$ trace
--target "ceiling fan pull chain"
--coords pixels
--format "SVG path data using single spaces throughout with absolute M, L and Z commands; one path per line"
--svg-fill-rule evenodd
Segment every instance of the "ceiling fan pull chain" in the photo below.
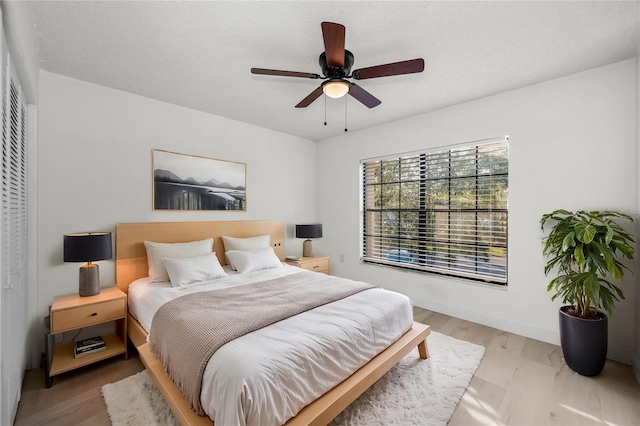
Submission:
M 344 96 L 345 100 L 345 127 L 344 131 L 346 132 L 348 131 L 347 126 L 347 105 L 348 101 L 347 96 Z
M 325 94 L 324 96 L 324 115 L 325 113 L 324 123 L 325 127 L 327 125 L 326 112 L 326 100 L 327 96 Z

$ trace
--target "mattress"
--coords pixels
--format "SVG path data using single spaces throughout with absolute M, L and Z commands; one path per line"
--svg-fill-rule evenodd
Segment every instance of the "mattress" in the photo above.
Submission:
M 407 296 L 378 288 L 364 291 L 335 302 L 324 305 L 247 334 L 224 345 L 212 356 L 205 370 L 200 400 L 205 412 L 219 425 L 281 425 L 311 402 L 339 383 L 395 341 L 413 325 L 411 304 Z M 188 293 L 207 291 L 271 279 L 295 273 L 317 274 L 284 264 L 284 267 L 243 274 L 237 274 L 185 289 L 175 289 L 168 283 L 150 283 L 145 278 L 135 281 L 129 288 L 129 311 L 148 332 L 155 312 L 163 303 Z

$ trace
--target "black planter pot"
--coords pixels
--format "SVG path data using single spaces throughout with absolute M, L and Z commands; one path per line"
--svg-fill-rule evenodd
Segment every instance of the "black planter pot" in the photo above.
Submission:
M 559 315 L 560 335 L 562 351 L 567 365 L 574 371 L 585 376 L 594 376 L 599 374 L 604 367 L 606 360 L 608 340 L 608 317 L 603 313 L 598 311 L 598 319 L 585 319 L 573 316 L 566 313 L 573 306 L 564 306 L 560 308 Z

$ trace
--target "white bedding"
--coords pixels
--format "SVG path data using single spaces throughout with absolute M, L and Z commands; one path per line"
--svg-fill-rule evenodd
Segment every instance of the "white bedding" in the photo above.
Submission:
M 211 357 L 204 374 L 200 401 L 206 413 L 219 425 L 279 425 L 295 415 L 304 407 L 343 380 L 396 340 L 413 325 L 411 303 L 405 295 L 381 289 L 371 289 L 294 316 L 236 339 L 223 346 Z M 129 311 L 146 330 L 150 330 L 154 313 L 163 304 L 172 299 L 189 293 L 223 288 L 271 279 L 294 273 L 316 273 L 285 265 L 279 268 L 244 274 L 233 274 L 225 267 L 230 276 L 185 289 L 174 288 L 168 283 L 150 283 L 145 278 L 135 281 L 129 288 Z

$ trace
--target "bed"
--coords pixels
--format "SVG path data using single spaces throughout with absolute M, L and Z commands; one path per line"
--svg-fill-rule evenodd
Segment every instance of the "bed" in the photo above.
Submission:
M 284 223 L 275 221 L 231 221 L 227 222 L 163 222 L 118 224 L 116 230 L 116 280 L 118 287 L 127 293 L 132 283 L 140 283 L 148 274 L 148 265 L 143 241 L 170 243 L 194 241 L 214 237 L 213 249 L 221 265 L 227 265 L 221 236 L 245 238 L 266 234 L 270 236 L 270 244 L 274 252 L 280 260 L 284 259 Z M 327 424 L 412 349 L 417 346 L 421 358 L 428 358 L 426 339 L 430 331 L 428 326 L 410 321 L 407 327 L 405 317 L 403 322 L 408 329 L 383 350 L 369 348 L 368 343 L 360 345 L 356 340 L 351 355 L 368 358 L 360 368 L 354 367 L 345 378 L 321 395 L 314 396 L 300 411 L 294 407 L 295 416 L 289 419 L 286 424 Z M 178 388 L 165 373 L 164 366 L 151 350 L 147 341 L 150 314 L 141 314 L 136 306 L 129 315 L 128 330 L 130 339 L 139 352 L 141 359 L 169 405 L 182 424 L 213 424 L 208 416 L 198 416 Z M 365 299 L 357 300 L 365 295 L 382 289 L 362 291 L 363 292 L 303 314 L 295 317 L 311 316 L 311 323 L 325 323 L 327 318 L 340 317 L 331 309 L 338 309 L 339 303 L 356 303 L 350 307 L 340 309 L 354 310 L 353 306 L 370 304 Z M 221 366 L 211 367 L 222 352 L 237 343 L 238 348 L 248 347 L 248 335 L 228 343 L 212 357 L 207 369 L 224 370 Z M 207 391 L 203 381 L 203 398 L 220 404 L 226 403 L 213 395 L 223 395 L 213 385 Z M 276 271 L 271 271 L 272 275 L 317 274 L 312 272 L 291 271 L 298 268 L 284 267 Z M 251 338 L 273 339 L 273 325 L 252 334 Z M 328 316 L 321 320 L 312 316 L 320 315 L 323 310 L 328 310 Z M 246 280 L 232 275 L 229 282 Z M 277 323 L 283 327 L 293 322 L 286 320 Z M 244 352 L 242 349 L 229 349 L 231 354 Z M 337 351 L 348 351 L 350 346 L 338 347 Z M 252 364 L 259 360 L 253 352 Z M 309 376 L 316 376 L 323 369 L 317 370 Z M 139 298 L 133 290 L 131 299 Z M 311 369 L 306 363 L 301 370 Z M 331 366 L 325 371 L 333 371 L 335 366 Z M 226 420 L 219 420 L 219 424 L 227 424 Z M 313 358 L 305 354 L 304 359 Z M 267 353 L 259 355 L 268 358 Z M 267 333 L 262 338 L 259 333 Z M 290 338 L 282 340 L 288 343 Z M 209 406 L 208 410 L 217 410 Z M 365 354 L 374 350 L 373 354 Z

